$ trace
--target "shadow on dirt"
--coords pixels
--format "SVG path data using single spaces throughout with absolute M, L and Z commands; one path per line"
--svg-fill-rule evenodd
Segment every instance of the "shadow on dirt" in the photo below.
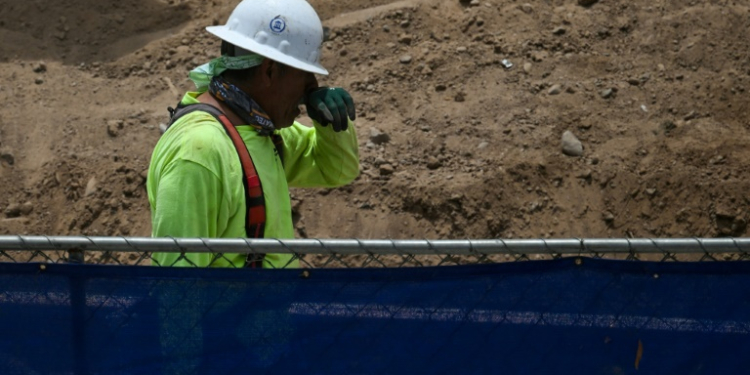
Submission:
M 190 19 L 191 9 L 185 4 L 177 4 L 171 5 L 159 0 L 63 0 L 56 1 L 36 0 L 30 1 L 0 0 L 0 38 L 3 42 L 0 46 L 0 59 L 7 61 L 12 59 L 33 60 L 42 59 L 59 60 L 67 64 L 77 64 L 82 62 L 105 61 L 118 58 L 139 48 L 153 40 L 165 37 L 176 31 Z

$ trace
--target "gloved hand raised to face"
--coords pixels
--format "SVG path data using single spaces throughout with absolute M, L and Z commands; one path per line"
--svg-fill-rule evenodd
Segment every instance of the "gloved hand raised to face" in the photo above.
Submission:
M 307 93 L 305 103 L 308 115 L 315 121 L 324 126 L 332 124 L 333 130 L 337 132 L 347 130 L 348 126 L 348 119 L 355 120 L 356 116 L 354 103 L 348 92 L 342 88 L 319 87 Z

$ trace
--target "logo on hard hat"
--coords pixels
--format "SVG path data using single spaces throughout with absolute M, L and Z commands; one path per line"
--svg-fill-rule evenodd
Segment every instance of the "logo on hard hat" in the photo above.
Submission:
M 270 21 L 269 28 L 270 28 L 272 32 L 278 34 L 284 31 L 286 27 L 285 21 L 280 17 L 282 16 L 276 16 L 275 18 Z

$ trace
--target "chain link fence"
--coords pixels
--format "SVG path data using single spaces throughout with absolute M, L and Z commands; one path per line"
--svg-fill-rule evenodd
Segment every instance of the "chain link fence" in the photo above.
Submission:
M 654 261 L 737 261 L 750 260 L 750 238 L 691 238 L 669 239 L 665 238 L 645 239 L 622 238 L 618 239 L 514 239 L 452 240 L 369 240 L 347 239 L 227 239 L 63 236 L 0 236 L 0 262 L 26 263 L 30 262 L 49 263 L 74 263 L 124 265 L 160 265 L 150 255 L 155 252 L 187 254 L 192 253 L 212 253 L 216 261 L 231 253 L 260 254 L 274 253 L 293 254 L 300 260 L 300 266 L 304 268 L 413 267 L 494 263 L 578 257 Z
M 736 354 L 750 349 L 750 290 L 750 262 L 750 238 L 627 239 L 347 240 L 337 239 L 261 240 L 179 238 L 0 236 L 0 355 L 0 374 L 199 374 L 294 373 L 333 374 L 496 373 L 521 374 L 561 372 L 622 374 L 745 373 L 750 360 Z M 303 271 L 235 272 L 224 269 L 153 267 L 152 253 L 174 253 L 247 254 L 287 253 L 299 257 Z M 141 265 L 145 267 L 76 267 L 66 263 Z M 501 263 L 484 267 L 424 267 L 420 266 Z M 591 258 L 629 260 L 614 262 Z

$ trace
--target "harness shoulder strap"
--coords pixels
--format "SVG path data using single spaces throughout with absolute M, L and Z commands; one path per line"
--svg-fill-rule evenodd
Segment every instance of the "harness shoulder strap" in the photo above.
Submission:
M 170 121 L 168 127 L 175 123 L 178 119 L 192 112 L 199 111 L 208 113 L 221 123 L 225 131 L 230 138 L 236 150 L 240 160 L 243 173 L 243 183 L 246 196 L 246 237 L 251 238 L 263 238 L 266 215 L 265 205 L 261 183 L 248 149 L 235 127 L 221 110 L 211 105 L 203 103 L 185 105 L 181 103 L 174 109 L 169 107 Z M 265 254 L 250 253 L 247 259 L 246 266 L 254 268 L 260 268 Z

